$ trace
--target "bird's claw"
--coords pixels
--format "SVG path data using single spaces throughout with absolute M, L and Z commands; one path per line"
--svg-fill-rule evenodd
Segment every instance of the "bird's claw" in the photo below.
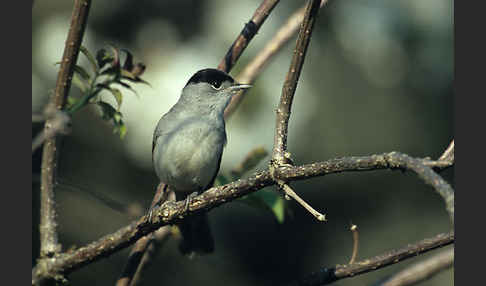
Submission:
M 198 196 L 198 193 L 196 192 L 194 192 L 190 194 L 186 197 L 185 201 L 185 205 L 184 210 L 187 211 L 189 210 L 189 206 L 191 201 L 192 201 L 192 199 Z

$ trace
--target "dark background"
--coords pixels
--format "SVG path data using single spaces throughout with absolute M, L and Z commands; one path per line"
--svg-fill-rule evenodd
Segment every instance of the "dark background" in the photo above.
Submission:
M 295 98 L 289 132 L 289 148 L 296 165 L 339 157 L 398 151 L 417 157 L 438 157 L 453 138 L 453 7 L 451 1 L 332 1 L 320 12 Z M 139 61 L 147 65 L 145 78 L 153 87 L 137 86 L 139 97 L 126 92 L 122 109 L 129 131 L 122 141 L 100 117 L 96 108 L 84 110 L 73 117 L 73 133 L 64 139 L 59 168 L 59 184 L 56 190 L 60 237 L 64 249 L 85 244 L 115 230 L 131 221 L 130 217 L 114 210 L 93 196 L 91 192 L 114 199 L 126 206 L 147 208 L 157 182 L 150 163 L 151 134 L 159 117 L 174 103 L 187 79 L 200 68 L 217 65 L 231 43 L 258 6 L 258 1 L 178 1 L 160 3 L 156 1 L 94 1 L 91 8 L 84 45 L 94 51 L 109 43 L 129 49 Z M 198 284 L 268 285 L 279 284 L 313 271 L 324 265 L 345 264 L 349 259 L 353 247 L 349 223 L 358 224 L 360 232 L 359 258 L 364 258 L 450 230 L 449 220 L 441 198 L 412 174 L 386 170 L 370 172 L 341 174 L 292 183 L 296 191 L 316 208 L 326 213 L 329 221 L 321 224 L 292 201 L 288 203 L 291 213 L 281 226 L 268 213 L 237 203 L 230 203 L 209 212 L 216 243 L 216 253 L 190 261 L 178 254 L 176 241 L 172 240 L 164 247 L 145 276 L 147 284 L 187 285 Z M 296 40 L 291 40 L 262 74 L 236 113 L 227 123 L 228 143 L 220 172 L 227 173 L 254 147 L 263 146 L 270 151 L 273 143 L 274 112 Z M 40 111 L 55 83 L 58 68 L 53 64 L 61 59 L 72 7 L 69 1 L 35 2 L 32 13 L 32 112 Z M 72 285 L 112 285 L 123 268 L 129 249 L 70 274 Z M 293 11 L 305 2 L 280 2 L 236 65 L 233 75 L 252 59 Z M 32 156 L 33 181 L 32 264 L 38 254 L 38 203 L 40 151 Z M 371 273 L 340 281 L 335 285 L 360 285 L 369 284 L 404 267 L 414 260 Z M 452 285 L 453 271 L 448 270 L 421 285 Z M 454 187 L 453 169 L 442 174 Z M 41 124 L 32 124 L 32 135 L 41 130 Z M 264 169 L 269 158 L 257 168 Z

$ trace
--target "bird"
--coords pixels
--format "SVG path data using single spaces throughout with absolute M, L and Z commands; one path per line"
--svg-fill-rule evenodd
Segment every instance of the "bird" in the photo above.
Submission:
M 241 90 L 250 88 L 251 85 L 237 83 L 229 74 L 217 69 L 208 68 L 197 71 L 188 81 L 184 87 L 178 100 L 160 119 L 153 134 L 152 159 L 155 172 L 161 183 L 165 184 L 175 193 L 177 201 L 186 199 L 186 208 L 193 197 L 212 187 L 220 168 L 223 151 L 227 141 L 224 115 L 224 111 L 234 94 Z M 179 248 L 180 252 L 191 257 L 214 252 L 214 240 L 211 233 L 207 213 L 198 213 L 184 219 L 178 225 L 182 238 Z

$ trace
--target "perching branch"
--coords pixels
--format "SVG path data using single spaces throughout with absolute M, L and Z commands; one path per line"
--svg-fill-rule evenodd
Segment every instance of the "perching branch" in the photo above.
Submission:
M 443 270 L 447 269 L 453 266 L 454 260 L 454 248 L 450 248 L 452 249 L 445 250 L 428 258 L 424 260 L 414 264 L 400 271 L 387 279 L 383 282 L 378 285 L 382 286 L 398 286 L 413 285 L 428 279 L 437 274 Z
M 249 22 L 245 24 L 245 26 L 229 49 L 225 56 L 222 60 L 218 66 L 218 69 L 228 73 L 232 68 L 243 52 L 248 45 L 251 40 L 257 33 L 259 29 L 268 16 L 276 5 L 278 4 L 279 0 L 264 0 L 257 9 Z
M 251 62 L 245 66 L 241 72 L 235 77 L 235 80 L 240 83 L 245 83 L 252 84 L 256 78 L 264 69 L 276 53 L 281 50 L 298 30 L 304 18 L 306 6 L 303 6 L 288 18 L 285 24 L 279 29 L 275 35 Z M 229 118 L 236 109 L 248 90 L 243 90 L 238 92 L 235 96 L 233 96 L 224 114 L 225 118 Z M 321 0 L 320 8 L 329 1 L 327 0 Z
M 264 0 L 256 10 L 252 18 L 244 27 L 218 66 L 218 69 L 228 72 L 230 71 L 249 43 L 273 9 L 278 4 L 279 0 Z M 140 273 L 141 270 L 148 261 L 151 254 L 147 254 L 146 252 L 149 248 L 155 248 L 154 238 L 154 234 L 149 234 L 138 241 L 131 252 L 125 269 L 117 282 L 117 286 L 130 285 L 135 285 L 137 280 L 135 277 L 139 277 L 135 272 Z M 168 237 L 170 233 L 169 231 L 160 230 L 158 231 L 164 235 L 159 234 L 162 238 Z M 157 197 L 158 190 L 152 203 L 152 209 L 154 202 L 158 202 Z
M 61 247 L 58 242 L 58 237 L 56 229 L 57 225 L 55 208 L 54 203 L 54 189 L 56 168 L 56 164 L 59 148 L 59 140 L 55 137 L 51 137 L 45 141 L 42 158 L 41 175 L 41 192 L 40 215 L 40 258 L 49 257 L 61 250 Z M 51 100 L 57 110 L 62 110 L 65 105 L 69 90 L 74 69 L 86 24 L 91 0 L 76 0 L 74 4 L 70 28 L 66 42 L 64 51 L 58 76 L 54 95 Z M 44 134 L 51 134 L 51 130 L 55 127 L 53 120 L 47 120 L 44 129 Z
M 452 232 L 447 234 L 445 233 L 439 234 L 434 237 L 426 239 L 411 245 L 408 245 L 399 249 L 390 251 L 380 255 L 351 264 L 343 265 L 338 265 L 328 268 L 321 268 L 320 270 L 309 275 L 300 280 L 294 282 L 288 285 L 297 286 L 316 286 L 329 284 L 341 279 L 352 277 L 382 268 L 391 265 L 395 264 L 404 260 L 450 244 L 454 242 L 454 233 Z
M 33 272 L 33 281 L 39 282 L 51 276 L 55 273 L 63 273 L 67 274 L 83 266 L 108 256 L 134 243 L 140 238 L 158 229 L 162 226 L 176 223 L 196 212 L 208 211 L 220 205 L 231 201 L 250 193 L 275 184 L 269 170 L 257 172 L 248 178 L 235 181 L 225 185 L 212 188 L 192 199 L 187 208 L 184 201 L 176 202 L 167 202 L 155 210 L 150 221 L 148 215 L 144 216 L 125 227 L 94 242 L 67 253 L 60 254 L 53 258 L 44 260 L 43 264 L 36 266 Z M 336 173 L 355 171 L 366 171 L 382 169 L 393 169 L 412 170 L 418 173 L 420 177 L 426 181 L 435 180 L 433 176 L 429 177 L 431 173 L 413 166 L 425 159 L 414 159 L 406 155 L 394 152 L 378 155 L 355 157 L 347 157 L 298 166 L 284 166 L 280 173 L 281 178 L 287 181 L 301 180 Z M 448 188 L 442 184 L 432 184 L 438 193 L 447 193 L 443 188 Z M 454 206 L 454 192 L 442 198 Z M 404 158 L 415 160 L 411 165 Z
M 171 234 L 171 225 L 167 225 L 160 228 L 156 231 L 141 238 L 136 242 L 130 253 L 126 264 L 121 276 L 117 281 L 116 286 L 121 286 L 136 285 L 139 280 L 140 282 L 140 274 L 151 260 L 154 252 L 161 244 L 161 242 L 166 240 Z M 162 203 L 168 200 L 171 201 L 175 201 L 175 193 L 172 191 L 168 191 L 165 187 L 166 185 L 161 183 L 158 187 L 151 204 L 150 211 L 157 203 Z
M 287 140 L 288 126 L 293 98 L 295 93 L 298 81 L 300 75 L 311 36 L 320 6 L 320 0 L 310 0 L 307 5 L 303 21 L 300 28 L 290 67 L 283 85 L 282 93 L 279 105 L 277 109 L 276 122 L 272 160 L 270 164 L 270 170 L 273 178 L 276 182 L 281 190 L 283 190 L 286 196 L 294 198 L 299 203 L 320 221 L 326 221 L 325 216 L 314 209 L 297 195 L 290 187 L 279 175 L 279 170 L 282 166 L 290 164 L 290 155 L 287 151 Z

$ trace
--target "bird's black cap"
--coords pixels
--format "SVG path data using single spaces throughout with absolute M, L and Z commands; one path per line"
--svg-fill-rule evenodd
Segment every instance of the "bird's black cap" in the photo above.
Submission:
M 221 70 L 209 68 L 208 69 L 204 69 L 199 71 L 192 76 L 187 83 L 186 86 L 190 84 L 194 84 L 202 82 L 205 82 L 217 87 L 221 86 L 222 82 L 227 81 L 231 81 L 229 82 L 234 83 L 234 79 L 231 76 Z

